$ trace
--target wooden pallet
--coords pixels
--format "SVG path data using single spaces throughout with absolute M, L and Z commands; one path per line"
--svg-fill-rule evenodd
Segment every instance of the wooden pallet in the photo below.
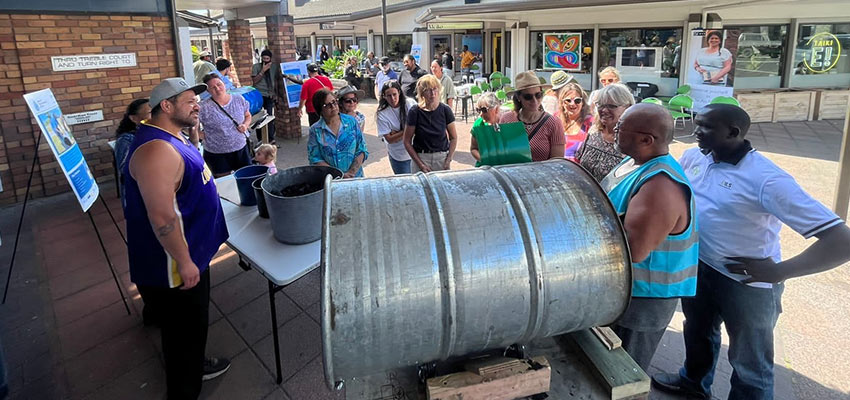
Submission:
M 551 369 L 546 358 L 541 356 L 527 360 L 503 358 L 492 358 L 466 365 L 466 371 L 428 379 L 426 383 L 426 392 L 428 400 L 511 400 L 549 391 L 551 375 Z

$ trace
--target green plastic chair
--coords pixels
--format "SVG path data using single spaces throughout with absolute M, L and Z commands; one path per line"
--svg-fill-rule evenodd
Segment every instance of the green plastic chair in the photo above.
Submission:
M 497 77 L 493 78 L 490 78 L 490 81 L 491 89 L 495 91 L 496 90 L 500 89 L 503 84 L 502 79 L 501 77 Z
M 507 100 L 507 96 L 505 91 L 500 89 L 501 90 L 496 91 L 496 96 L 500 101 L 504 102 Z
M 472 95 L 472 101 L 474 105 L 478 100 L 476 96 L 478 96 L 482 94 L 483 93 L 480 87 L 476 86 L 471 86 L 469 93 L 471 97 Z
M 733 105 L 739 107 L 740 107 L 740 104 L 738 100 L 733 97 L 727 96 L 719 96 L 712 99 L 709 104 L 726 104 Z
M 509 77 L 502 77 L 500 80 L 501 84 L 504 86 L 510 85 L 512 81 L 511 80 Z
M 501 72 L 497 71 L 494 72 L 489 75 L 489 78 L 491 82 L 495 79 L 498 79 L 504 77 L 504 76 Z
M 506 92 L 506 93 L 511 91 L 512 89 L 513 91 L 513 87 L 507 84 L 505 84 L 502 86 L 502 90 Z
M 488 92 L 492 89 L 491 88 L 490 84 L 484 81 L 483 81 L 479 83 L 479 85 L 480 89 L 484 92 Z
M 676 92 L 678 93 L 676 94 L 682 94 L 689 95 L 691 88 L 689 85 L 683 85 L 679 87 L 678 87 Z
M 674 119 L 674 129 L 678 120 L 681 120 L 683 128 L 685 127 L 685 120 L 693 120 L 693 100 L 689 95 L 683 94 L 679 94 L 670 99 L 667 108 L 671 110 L 671 113 Z M 690 134 L 678 137 L 692 136 L 692 132 Z
M 649 97 L 644 99 L 640 102 L 645 103 L 656 104 L 662 106 L 664 105 L 663 101 L 660 100 L 660 99 L 653 97 Z

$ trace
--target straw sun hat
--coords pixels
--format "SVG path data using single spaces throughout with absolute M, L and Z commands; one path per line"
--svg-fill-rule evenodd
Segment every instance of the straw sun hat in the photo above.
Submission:
M 540 87 L 544 91 L 552 87 L 553 86 L 547 83 L 542 83 L 535 73 L 531 71 L 525 71 L 527 72 L 522 72 L 517 75 L 515 81 L 515 87 L 511 90 L 505 93 L 508 95 L 520 91 L 536 87 Z

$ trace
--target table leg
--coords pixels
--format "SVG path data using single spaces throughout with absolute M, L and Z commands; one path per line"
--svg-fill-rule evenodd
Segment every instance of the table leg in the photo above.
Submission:
M 277 287 L 272 281 L 268 281 L 271 315 L 272 327 L 273 341 L 276 365 L 276 381 L 279 385 L 282 381 L 280 354 L 277 320 L 276 316 L 275 293 L 283 288 L 281 287 Z
M 261 131 L 262 143 L 266 144 L 271 142 L 269 140 L 268 129 L 268 125 L 261 127 Z
M 468 123 L 468 101 L 469 101 L 471 97 L 464 97 L 463 100 L 462 108 L 462 112 L 465 124 L 467 121 Z

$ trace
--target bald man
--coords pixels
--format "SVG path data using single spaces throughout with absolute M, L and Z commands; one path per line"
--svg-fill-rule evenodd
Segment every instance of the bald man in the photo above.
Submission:
M 625 349 L 643 370 L 647 370 L 657 347 L 674 313 L 679 297 L 694 296 L 696 289 L 698 254 L 697 222 L 694 217 L 695 207 L 690 183 L 678 162 L 667 153 L 672 138 L 673 121 L 669 111 L 655 104 L 641 103 L 629 108 L 621 117 L 614 131 L 616 144 L 620 151 L 627 156 L 601 183 L 623 221 L 631 253 L 633 269 L 632 300 L 629 307 L 612 328 L 622 340 Z

